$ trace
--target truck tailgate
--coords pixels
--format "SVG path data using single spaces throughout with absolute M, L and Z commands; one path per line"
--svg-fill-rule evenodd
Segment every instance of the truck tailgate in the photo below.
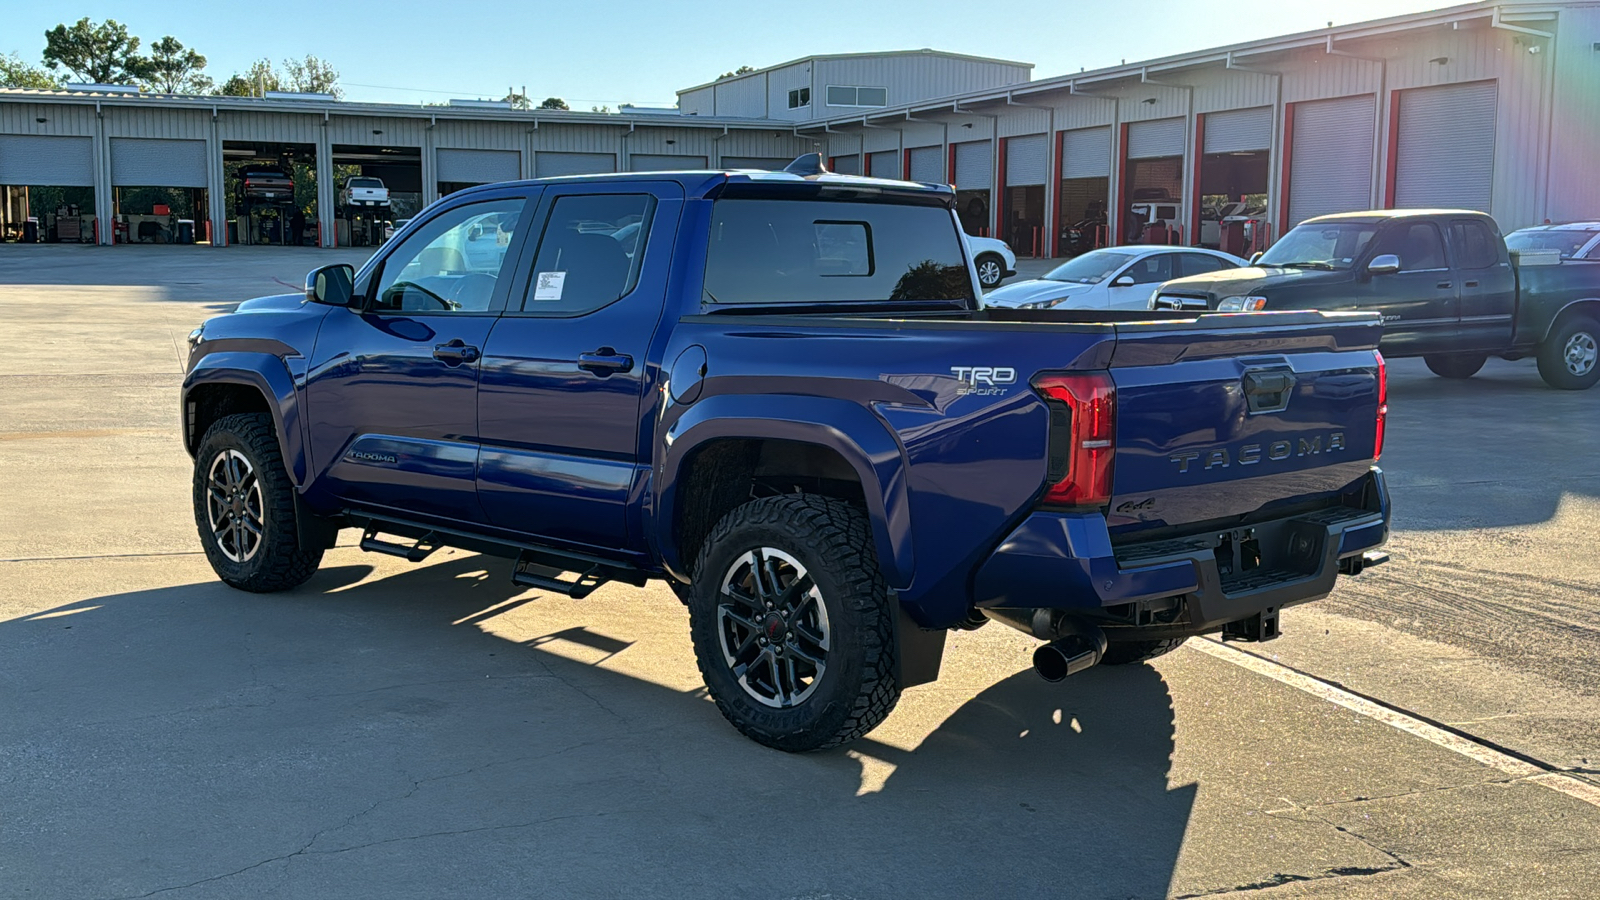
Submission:
M 1203 316 L 1193 320 L 1120 323 L 1109 370 L 1116 390 L 1116 440 L 1108 521 L 1114 541 L 1147 538 L 1161 531 L 1182 532 L 1249 520 L 1253 515 L 1285 514 L 1298 505 L 1322 502 L 1362 480 L 1375 456 L 1380 374 L 1376 348 L 1382 331 L 1379 316 L 1369 313 L 1286 312 Z

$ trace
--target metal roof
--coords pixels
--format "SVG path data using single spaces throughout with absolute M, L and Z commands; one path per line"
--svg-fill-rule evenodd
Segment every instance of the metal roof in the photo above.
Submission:
M 149 107 L 219 111 L 301 113 L 329 115 L 398 117 L 431 120 L 485 120 L 518 123 L 570 123 L 629 127 L 641 125 L 705 128 L 716 127 L 793 132 L 793 121 L 736 117 L 665 115 L 658 113 L 602 113 L 546 109 L 524 110 L 454 106 L 423 106 L 408 104 L 221 96 L 0 88 L 0 101 L 10 101 L 104 106 Z
M 1063 90 L 1073 91 L 1077 86 L 1102 85 L 1126 79 L 1148 80 L 1149 75 L 1200 66 L 1220 64 L 1232 68 L 1246 59 L 1301 49 L 1322 48 L 1337 55 L 1336 43 L 1368 39 L 1488 17 L 1494 25 L 1520 31 L 1548 20 L 1562 8 L 1593 5 L 1586 2 L 1552 2 L 1548 0 L 1484 0 L 1480 2 L 1297 33 L 1037 80 L 1017 85 L 987 89 L 890 107 L 871 112 L 812 120 L 796 126 L 796 131 L 865 122 L 869 120 L 941 111 L 959 113 L 963 104 L 1010 102 L 1013 98 Z
M 784 62 L 759 68 L 752 71 L 717 79 L 676 91 L 678 95 L 722 84 L 727 84 L 746 78 L 753 77 L 799 64 L 822 60 L 863 59 L 911 56 L 929 56 L 1034 69 L 1033 63 L 923 48 L 910 50 L 830 54 L 809 55 Z

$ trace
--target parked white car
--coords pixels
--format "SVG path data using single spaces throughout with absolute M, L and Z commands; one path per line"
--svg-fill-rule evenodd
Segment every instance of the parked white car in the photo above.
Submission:
M 1521 252 L 1544 250 L 1557 250 L 1561 259 L 1600 259 L 1600 222 L 1577 222 L 1571 223 L 1534 226 L 1515 231 L 1505 237 L 1505 242 L 1509 250 Z
M 999 286 L 1004 279 L 1015 275 L 1016 257 L 1009 245 L 998 239 L 964 235 L 982 287 L 986 290 L 991 290 Z
M 339 205 L 346 208 L 355 207 L 388 207 L 390 203 L 389 191 L 380 178 L 364 176 L 355 176 L 348 178 L 338 198 Z
M 1105 309 L 1147 309 L 1150 297 L 1161 283 L 1177 278 L 1248 265 L 1246 261 L 1236 256 L 1208 249 L 1155 245 L 1131 245 L 1093 250 L 1069 260 L 1040 278 L 1015 283 L 989 293 L 984 298 L 985 306 L 1026 309 L 1066 308 Z

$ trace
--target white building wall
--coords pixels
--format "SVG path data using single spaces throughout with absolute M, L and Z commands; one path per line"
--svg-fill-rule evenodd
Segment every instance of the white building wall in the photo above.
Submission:
M 821 101 L 813 94 L 810 106 L 790 110 L 788 106 L 788 95 L 791 90 L 810 87 L 812 82 L 810 63 L 804 63 L 772 70 L 765 75 L 767 92 L 766 109 L 769 118 L 796 121 L 803 121 L 813 117 L 813 109 Z
M 766 72 L 729 79 L 715 84 L 714 114 L 722 117 L 769 118 L 767 78 Z
M 1549 124 L 1551 146 L 1546 177 L 1539 191 L 1548 201 L 1534 221 L 1550 220 L 1555 222 L 1600 219 L 1600 51 L 1595 48 L 1600 39 L 1600 7 L 1564 9 L 1559 13 L 1558 38 L 1549 51 L 1558 76 L 1554 91 L 1555 116 Z
M 680 94 L 678 103 L 680 114 L 710 116 L 714 115 L 715 91 L 713 86 L 708 86 Z

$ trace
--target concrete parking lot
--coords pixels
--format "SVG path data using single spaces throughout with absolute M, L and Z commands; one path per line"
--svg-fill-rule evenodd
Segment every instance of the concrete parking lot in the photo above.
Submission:
M 1417 360 L 1392 361 L 1388 472 L 1396 510 L 1393 560 L 1319 603 L 1284 614 L 1284 638 L 1261 645 L 1191 644 L 1151 665 L 1101 669 L 1049 686 L 1027 668 L 1032 641 L 999 626 L 953 636 L 940 682 L 910 690 L 884 726 L 846 750 L 794 757 L 760 747 L 728 728 L 706 697 L 691 656 L 684 610 L 666 588 L 609 587 L 580 602 L 513 587 L 506 561 L 442 551 L 420 566 L 359 552 L 349 532 L 308 585 L 284 595 L 249 595 L 221 586 L 198 551 L 177 414 L 185 334 L 202 319 L 355 253 L 275 248 L 89 247 L 0 247 L 0 323 L 11 351 L 0 357 L 0 897 L 714 897 L 745 898 L 1303 896 L 1594 897 L 1600 874 L 1600 574 L 1593 538 L 1600 518 L 1600 394 L 1548 390 L 1528 362 L 1493 361 L 1471 381 L 1434 379 Z

